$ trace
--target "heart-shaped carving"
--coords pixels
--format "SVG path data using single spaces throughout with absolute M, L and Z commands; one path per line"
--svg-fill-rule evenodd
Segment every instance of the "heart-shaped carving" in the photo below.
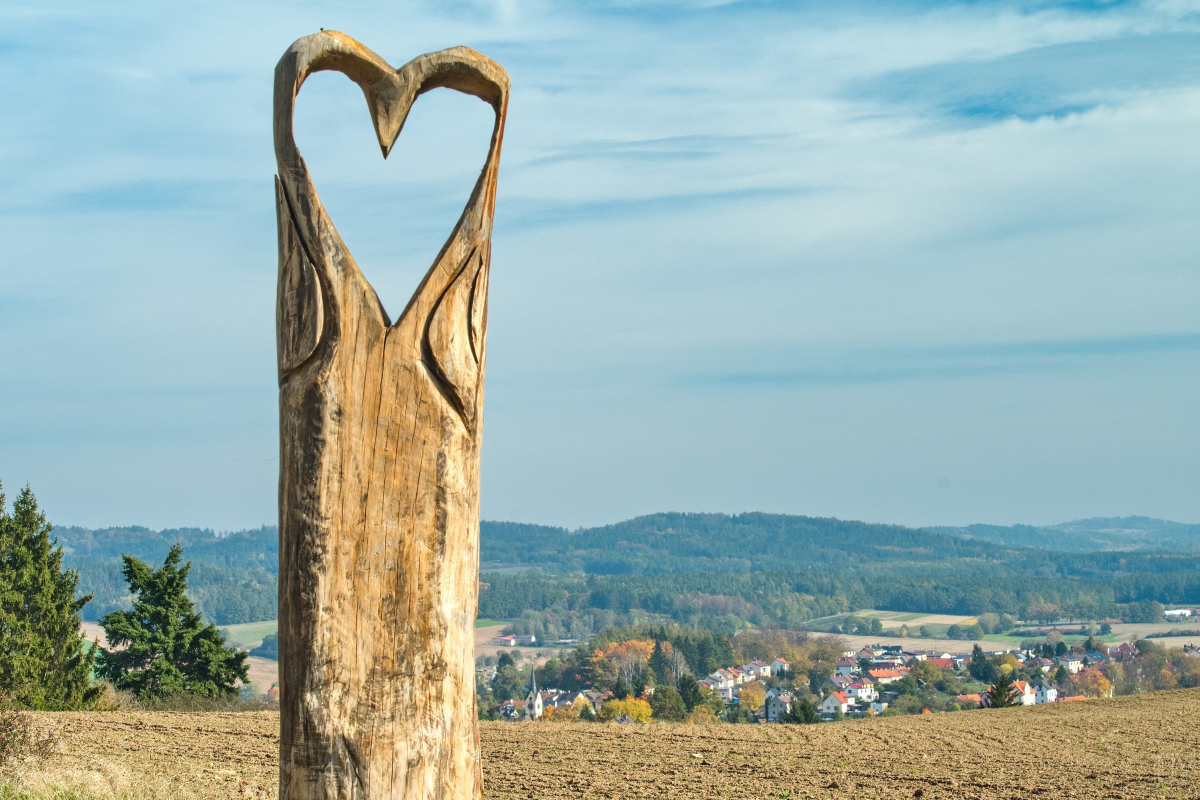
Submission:
M 500 66 L 470 49 L 455 48 L 419 57 L 397 70 L 348 36 L 326 31 L 294 42 L 276 68 L 274 134 L 278 167 L 279 273 L 277 317 L 280 393 L 280 797 L 290 800 L 325 798 L 481 798 L 483 794 L 475 708 L 472 645 L 479 584 L 479 480 L 491 225 L 509 78 Z M 392 324 L 323 207 L 292 136 L 294 100 L 307 75 L 317 70 L 340 70 L 362 87 L 384 156 L 394 143 L 417 96 L 439 86 L 482 97 L 497 111 L 488 157 L 463 213 L 404 310 Z
M 457 410 L 468 428 L 475 428 L 486 315 L 486 292 L 495 186 L 508 84 L 503 68 L 469 48 L 459 47 L 424 55 L 397 69 L 349 36 L 328 30 L 296 41 L 276 69 L 275 144 L 279 170 L 277 193 L 280 246 L 280 291 L 277 307 L 279 369 L 281 382 L 319 353 L 323 341 L 340 333 L 340 325 L 331 325 L 328 316 L 344 317 L 356 287 L 368 305 L 363 314 L 382 328 L 398 330 L 409 314 L 425 312 L 420 350 L 425 368 L 444 398 Z M 334 69 L 348 76 L 363 90 L 383 157 L 389 154 L 418 95 L 442 86 L 480 97 L 496 109 L 496 121 L 486 163 L 460 218 L 442 250 L 394 325 L 326 214 L 294 141 L 293 120 L 296 95 L 309 73 Z M 460 328 L 465 319 L 466 330 L 450 332 L 446 321 L 453 319 Z

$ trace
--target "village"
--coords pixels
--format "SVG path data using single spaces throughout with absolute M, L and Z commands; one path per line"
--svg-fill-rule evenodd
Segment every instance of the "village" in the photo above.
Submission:
M 989 707 L 1000 682 L 1008 692 L 1003 705 L 1026 706 L 1110 697 L 1114 694 L 1114 673 L 1141 656 L 1138 646 L 1127 642 L 1111 646 L 1089 639 L 1087 644 L 1068 647 L 1060 641 L 1029 649 L 982 650 L 978 645 L 971 654 L 903 649 L 901 645 L 877 644 L 843 652 L 831 674 L 794 675 L 784 657 L 723 668 L 695 682 L 702 694 L 724 711 L 711 714 L 711 721 L 736 721 L 763 724 L 798 722 L 796 707 L 807 706 L 812 712 L 805 722 L 830 722 L 850 718 L 968 710 Z M 627 723 L 662 721 L 653 711 L 655 686 L 642 686 L 637 696 L 593 689 L 570 691 L 538 687 L 534 678 L 524 699 L 508 699 L 486 710 L 503 720 L 594 720 Z M 1200 664 L 1200 650 L 1188 644 L 1182 649 L 1190 661 Z M 487 665 L 476 670 L 485 683 L 495 678 L 496 669 Z M 520 639 L 527 646 L 537 643 L 533 636 L 501 638 Z M 645 709 L 639 715 L 629 701 L 641 701 Z

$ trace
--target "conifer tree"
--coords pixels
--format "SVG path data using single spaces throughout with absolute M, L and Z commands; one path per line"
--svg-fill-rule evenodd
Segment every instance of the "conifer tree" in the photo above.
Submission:
M 1013 685 L 1012 672 L 1001 671 L 994 685 L 987 691 L 988 707 L 993 708 L 1002 708 L 1016 705 L 1016 689 Z
M 225 644 L 225 638 L 213 623 L 205 626 L 186 593 L 190 562 L 180 567 L 183 546 L 177 544 L 172 547 L 161 569 L 155 570 L 133 556 L 123 555 L 123 574 L 136 597 L 132 611 L 113 611 L 100 620 L 112 650 L 102 649 L 97 662 L 97 674 L 119 688 L 128 689 L 144 699 L 174 694 L 191 694 L 210 697 L 237 694 L 236 681 L 245 681 L 248 673 L 247 654 Z
M 657 684 L 667 684 L 668 660 L 665 653 L 663 640 L 659 639 L 655 643 L 654 649 L 649 659 L 648 665 L 655 677 Z
M 76 599 L 78 576 L 74 570 L 62 570 L 62 548 L 49 538 L 52 530 L 28 485 L 17 497 L 10 517 L 4 494 L 0 486 L 0 688 L 11 702 L 33 709 L 63 709 L 84 707 L 97 698 L 101 689 L 91 686 L 91 673 L 95 657 L 94 649 L 84 653 L 79 612 L 92 596 Z

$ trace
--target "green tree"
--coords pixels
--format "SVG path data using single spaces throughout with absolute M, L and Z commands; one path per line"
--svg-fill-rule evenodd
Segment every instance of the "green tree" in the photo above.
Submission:
M 667 683 L 667 674 L 669 665 L 667 657 L 664 651 L 663 640 L 660 639 L 655 641 L 654 649 L 649 659 L 648 666 L 655 676 L 656 684 L 662 685 Z
M 693 676 L 689 674 L 685 674 L 678 682 L 678 692 L 688 712 L 704 702 L 699 684 Z
M 870 631 L 871 635 L 881 635 L 884 630 L 881 620 L 877 618 L 872 618 L 870 622 Z
M 144 699 L 172 694 L 211 696 L 236 694 L 235 682 L 246 680 L 248 669 L 246 653 L 225 645 L 225 638 L 213 623 L 205 626 L 186 593 L 190 562 L 180 567 L 182 546 L 177 544 L 172 547 L 160 569 L 154 570 L 136 557 L 123 555 L 123 574 L 136 598 L 132 611 L 112 611 L 101 620 L 107 640 L 114 650 L 101 649 L 97 662 L 97 674 L 119 688 L 128 689 Z
M 510 654 L 506 652 L 500 655 L 497 664 L 497 669 L 492 684 L 492 693 L 497 700 L 502 702 L 507 700 L 523 698 L 525 694 L 523 681 L 514 660 Z
M 22 490 L 13 504 L 13 513 L 8 515 L 5 496 L 0 485 L 0 688 L 12 702 L 31 709 L 76 709 L 94 701 L 101 689 L 89 685 L 96 652 L 83 652 L 84 638 L 80 632 L 80 611 L 93 597 L 75 598 L 79 575 L 73 570 L 62 571 L 62 548 L 50 540 L 52 529 L 29 487 Z
M 630 692 L 629 688 L 622 676 L 618 675 L 617 679 L 611 690 L 614 698 L 618 700 L 624 700 L 629 696 Z
M 583 703 L 578 718 L 582 722 L 595 722 L 598 718 L 591 703 Z
M 665 721 L 679 721 L 683 720 L 687 712 L 684 702 L 677 690 L 668 684 L 660 684 L 649 697 L 649 701 L 654 719 Z
M 783 715 L 783 722 L 790 724 L 817 724 L 820 720 L 819 716 L 812 703 L 806 701 L 799 698 L 794 698 L 789 705 L 789 710 Z
M 1016 693 L 1011 672 L 1002 672 L 997 678 L 995 684 L 986 691 L 989 708 L 1002 708 L 1016 705 Z
M 969 674 L 976 680 L 985 683 L 990 682 L 995 679 L 995 666 L 992 662 L 986 655 L 979 644 L 973 646 L 972 656 L 968 665 Z

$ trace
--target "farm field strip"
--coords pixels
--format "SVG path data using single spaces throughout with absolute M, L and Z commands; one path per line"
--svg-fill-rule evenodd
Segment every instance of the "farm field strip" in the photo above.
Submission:
M 687 725 L 624 726 L 577 723 L 480 723 L 486 793 L 489 798 L 595 798 L 666 797 L 694 800 L 724 798 L 953 798 L 1076 797 L 1099 798 L 1195 797 L 1200 774 L 1200 729 L 1192 723 L 1200 711 L 1200 688 L 1077 703 L 945 714 L 858 720 L 809 726 Z M 235 714 L 148 712 L 36 714 L 39 724 L 56 729 L 62 737 L 62 755 L 36 769 L 26 769 L 21 780 L 29 790 L 54 785 L 75 787 L 89 797 L 275 798 L 279 717 L 273 712 Z

